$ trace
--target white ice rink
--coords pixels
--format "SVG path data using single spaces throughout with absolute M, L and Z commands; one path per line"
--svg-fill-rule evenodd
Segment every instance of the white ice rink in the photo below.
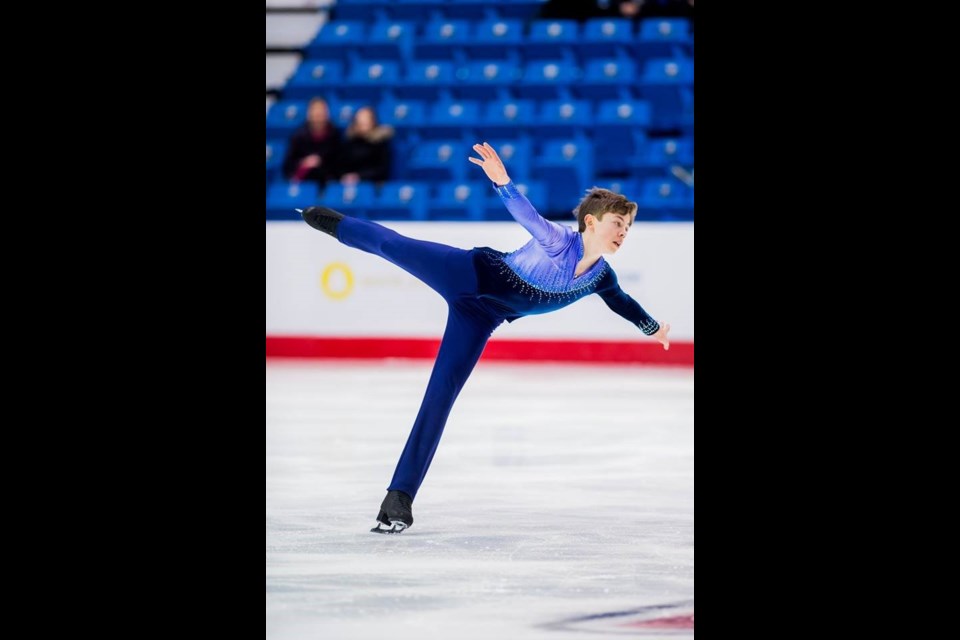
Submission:
M 694 377 L 692 369 L 618 366 L 522 365 L 480 362 L 455 405 L 431 467 L 413 505 L 414 525 L 400 536 L 369 533 L 420 403 L 430 371 L 430 362 L 349 362 L 268 360 L 266 371 L 266 636 L 268 640 L 469 639 L 515 640 L 604 637 L 693 638 L 694 562 Z

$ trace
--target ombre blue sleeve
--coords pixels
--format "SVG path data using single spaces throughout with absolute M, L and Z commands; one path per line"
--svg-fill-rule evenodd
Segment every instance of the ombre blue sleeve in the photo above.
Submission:
M 608 268 L 607 272 L 598 285 L 596 292 L 602 298 L 609 308 L 635 325 L 646 335 L 650 336 L 656 333 L 660 327 L 659 323 L 650 316 L 635 300 L 622 290 L 618 283 L 618 279 L 612 269 Z
M 560 225 L 544 218 L 539 214 L 527 198 L 517 190 L 515 185 L 512 181 L 502 186 L 491 183 L 509 212 L 515 220 L 521 224 L 544 249 L 550 255 L 555 255 L 561 252 L 568 243 L 568 231 L 573 232 Z

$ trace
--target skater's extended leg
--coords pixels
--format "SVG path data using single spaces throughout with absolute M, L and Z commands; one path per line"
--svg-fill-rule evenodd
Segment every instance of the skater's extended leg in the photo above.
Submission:
M 455 297 L 476 291 L 476 277 L 470 253 L 466 250 L 438 243 L 414 239 L 402 235 L 375 222 L 344 216 L 331 209 L 323 207 L 310 207 L 302 212 L 305 221 L 313 227 L 335 236 L 341 243 L 382 257 L 403 269 L 426 284 L 439 293 L 450 303 Z

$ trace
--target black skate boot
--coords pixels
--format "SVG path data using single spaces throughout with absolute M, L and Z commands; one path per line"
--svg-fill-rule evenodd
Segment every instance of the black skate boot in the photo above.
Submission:
M 412 506 L 412 498 L 406 493 L 394 490 L 389 491 L 381 505 L 377 518 L 378 524 L 370 531 L 378 533 L 399 533 L 413 525 Z
M 330 235 L 336 238 L 336 230 L 339 223 L 344 217 L 344 215 L 330 208 L 313 206 L 302 210 L 297 209 L 301 214 L 305 222 L 312 227 Z

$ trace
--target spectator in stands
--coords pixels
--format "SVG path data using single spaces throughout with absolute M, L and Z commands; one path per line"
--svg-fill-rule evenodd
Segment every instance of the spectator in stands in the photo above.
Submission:
M 338 165 L 341 142 L 341 133 L 330 120 L 329 108 L 325 99 L 316 97 L 309 102 L 305 124 L 291 135 L 283 165 L 283 174 L 290 181 L 315 180 L 322 189 L 328 180 L 336 178 L 340 173 Z
M 394 132 L 392 127 L 379 124 L 376 114 L 372 107 L 366 106 L 357 110 L 347 130 L 340 152 L 338 166 L 341 172 L 340 182 L 345 185 L 354 185 L 361 181 L 380 183 L 390 179 L 391 161 L 391 142 Z

